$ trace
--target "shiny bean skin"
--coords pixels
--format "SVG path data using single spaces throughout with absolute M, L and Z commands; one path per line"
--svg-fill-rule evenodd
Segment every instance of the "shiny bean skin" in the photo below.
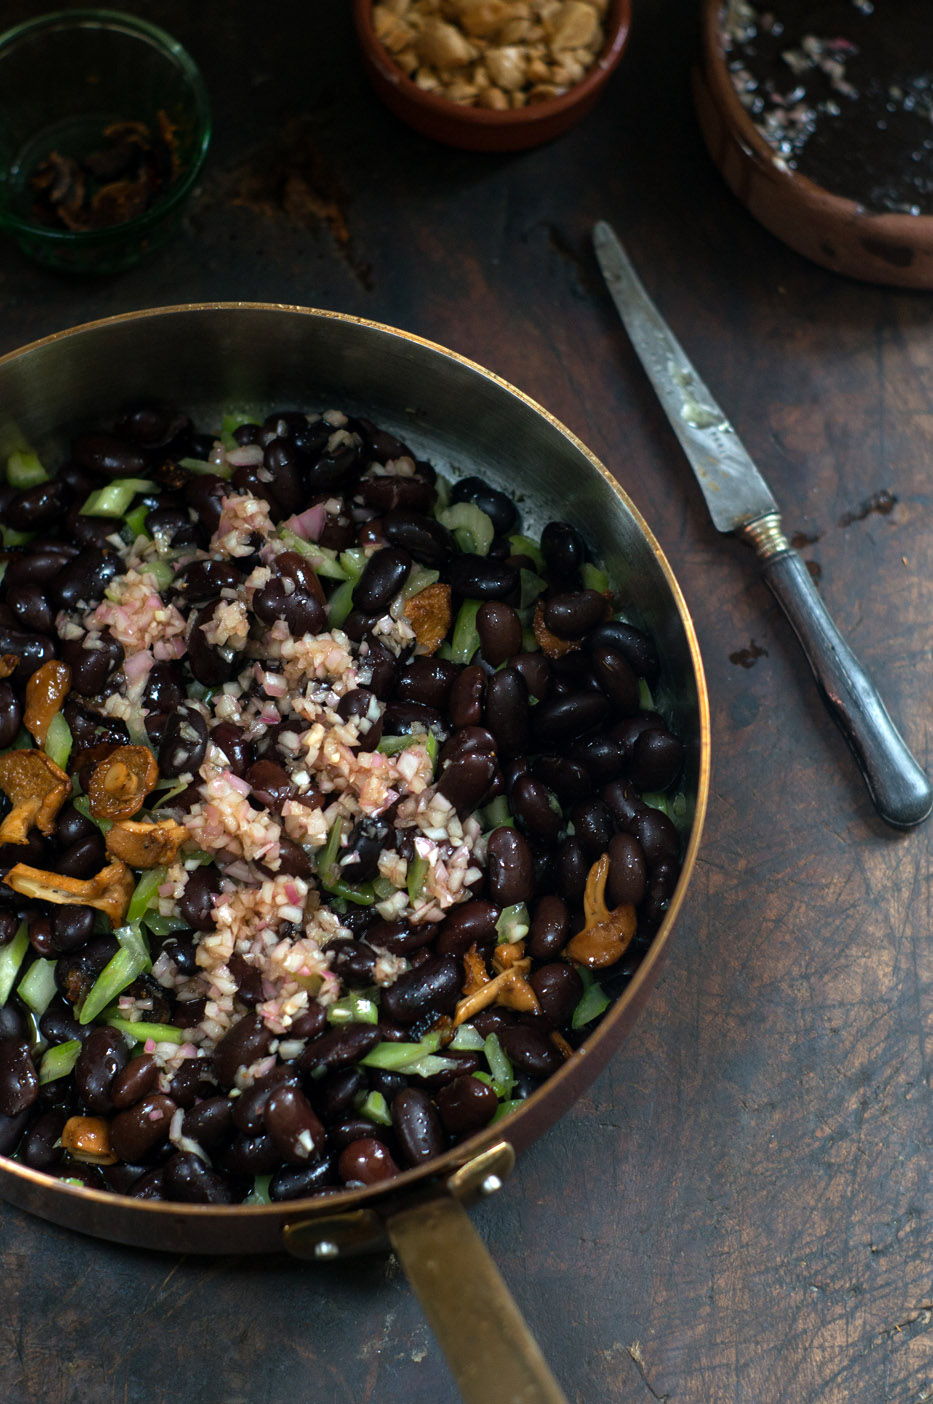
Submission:
M 460 816 L 464 816 L 479 807 L 488 793 L 495 777 L 497 768 L 495 755 L 488 751 L 461 753 L 448 762 L 441 773 L 437 786 L 438 792 L 454 806 Z
M 180 570 L 175 577 L 175 585 L 181 592 L 185 600 L 193 604 L 201 604 L 219 596 L 224 589 L 234 589 L 242 582 L 242 573 L 231 560 L 210 559 L 195 561 Z
M 218 1159 L 223 1171 L 239 1176 L 270 1175 L 281 1166 L 281 1154 L 268 1133 L 263 1132 L 254 1136 L 238 1134 Z
M 609 702 L 599 692 L 572 692 L 567 695 L 546 699 L 533 709 L 533 730 L 538 745 L 545 748 L 562 745 L 597 727 L 606 720 L 609 712 Z
M 232 646 L 209 643 L 205 630 L 210 630 L 215 614 L 226 604 L 221 598 L 209 603 L 195 613 L 188 634 L 187 663 L 195 679 L 206 687 L 217 687 L 230 680 L 240 668 L 239 655 Z
M 524 836 L 518 830 L 502 825 L 489 835 L 487 846 L 488 889 L 491 900 L 502 907 L 531 901 L 534 894 L 534 866 L 531 850 Z
M 375 552 L 369 559 L 353 590 L 352 597 L 355 607 L 370 615 L 381 615 L 404 584 L 412 564 L 412 557 L 407 551 L 399 547 L 387 546 Z
M 55 871 L 66 876 L 82 879 L 90 877 L 104 865 L 106 858 L 103 837 L 98 831 L 70 846 L 55 862 Z
M 274 1174 L 270 1180 L 268 1193 L 271 1201 L 278 1202 L 311 1196 L 336 1183 L 336 1174 L 334 1160 L 328 1156 L 316 1159 L 312 1164 L 303 1166 L 285 1166 Z
M 527 950 L 535 961 L 553 961 L 570 939 L 569 916 L 566 902 L 555 894 L 546 894 L 539 899 L 534 909 L 527 939 Z
M 623 655 L 637 676 L 645 678 L 650 686 L 656 681 L 659 669 L 659 659 L 653 640 L 639 629 L 622 621 L 608 621 L 593 630 L 587 641 L 587 646 L 591 651 L 607 646 Z
M 341 1120 L 346 1112 L 352 1108 L 357 1097 L 365 1093 L 367 1082 L 366 1073 L 351 1064 L 328 1071 L 325 1076 L 309 1084 L 316 1111 L 325 1122 L 332 1123 Z
M 488 680 L 486 692 L 485 717 L 487 727 L 494 735 L 499 756 L 506 760 L 526 753 L 530 745 L 529 707 L 527 687 L 521 674 L 514 668 L 506 667 L 493 674 Z M 533 709 L 536 713 L 544 703 Z
M 378 958 L 376 951 L 365 941 L 352 939 L 333 944 L 334 954 L 331 967 L 345 985 L 349 988 L 362 988 L 373 983 L 375 969 Z
M 71 667 L 71 686 L 74 691 L 83 697 L 96 697 L 102 692 L 114 671 L 122 665 L 125 656 L 123 647 L 106 628 L 94 637 L 101 645 L 93 649 L 85 648 L 83 639 L 64 640 L 60 647 L 60 658 Z
M 159 749 L 159 772 L 162 777 L 173 778 L 188 772 L 196 775 L 206 753 L 208 735 L 207 726 L 203 716 L 193 705 L 185 704 L 172 713 L 165 729 Z
M 322 1149 L 327 1135 L 316 1113 L 304 1093 L 297 1087 L 286 1086 L 276 1088 L 265 1104 L 262 1115 L 268 1133 L 286 1161 L 292 1165 L 303 1165 Z
M 408 1088 L 396 1094 L 391 1105 L 392 1122 L 402 1159 L 407 1165 L 416 1166 L 442 1153 L 445 1141 L 440 1119 L 430 1096 L 416 1088 Z
M 680 838 L 675 826 L 668 816 L 659 810 L 646 806 L 638 812 L 626 827 L 639 842 L 649 866 L 662 861 L 679 859 L 680 851 Z
M 65 904 L 55 907 L 52 919 L 52 947 L 58 953 L 66 953 L 82 946 L 92 937 L 94 926 L 94 909 L 74 904 Z
M 66 1110 L 59 1108 L 53 1108 L 43 1113 L 31 1124 L 23 1137 L 19 1147 L 19 1156 L 24 1163 L 32 1169 L 47 1171 L 60 1164 L 65 1153 L 59 1142 L 68 1114 Z
M 22 703 L 7 680 L 0 680 L 0 749 L 8 749 L 19 733 L 22 719 Z
M 23 584 L 47 585 L 59 572 L 67 562 L 79 554 L 78 548 L 65 543 L 51 542 L 42 545 L 34 541 L 24 548 L 22 554 L 11 556 L 3 580 L 4 590 Z
M 491 519 L 496 535 L 502 535 L 514 529 L 518 518 L 517 507 L 513 500 L 504 493 L 494 488 L 478 476 L 470 476 L 454 482 L 451 492 L 451 501 L 455 503 L 462 502 L 469 502 L 474 504 Z
M 568 1023 L 583 994 L 583 982 L 574 966 L 565 961 L 557 961 L 540 967 L 529 976 L 529 983 L 537 996 L 541 1009 L 541 1016 L 551 1029 L 555 1029 Z
M 500 1038 L 503 1050 L 515 1068 L 537 1079 L 543 1079 L 551 1075 L 562 1065 L 563 1059 L 561 1053 L 545 1034 L 538 1029 L 526 1026 L 517 1025 L 502 1031 Z
M 168 1160 L 164 1168 L 163 1179 L 165 1197 L 173 1201 L 185 1203 L 228 1204 L 235 1202 L 235 1197 L 231 1187 L 224 1177 L 213 1170 L 198 1156 L 190 1152 L 179 1152 Z
M 606 852 L 613 832 L 612 818 L 606 805 L 598 799 L 593 799 L 574 806 L 571 812 L 571 819 L 576 837 L 583 847 L 591 863 L 603 853 Z
M 17 623 L 25 630 L 40 633 L 50 633 L 54 626 L 54 613 L 52 607 L 39 585 L 24 584 L 10 587 L 6 592 L 6 603 L 16 617 Z
M 320 596 L 320 586 L 315 577 L 313 585 L 306 582 L 305 577 L 314 573 L 309 571 L 300 572 L 294 567 L 275 575 L 253 595 L 252 607 L 258 619 L 270 625 L 283 618 L 292 637 L 300 637 L 308 633 L 321 633 L 326 626 L 326 611 Z
M 231 773 L 240 778 L 244 777 L 254 762 L 254 751 L 252 745 L 246 738 L 243 729 L 234 723 L 227 721 L 221 721 L 210 730 L 210 741 L 219 748 Z
M 10 1156 L 16 1148 L 32 1116 L 31 1106 L 12 1116 L 0 1113 L 0 1156 Z
M 159 1077 L 159 1066 L 150 1054 L 140 1054 L 130 1060 L 116 1075 L 110 1089 L 110 1097 L 113 1107 L 118 1110 L 124 1110 L 134 1105 L 154 1089 Z
M 554 862 L 554 876 L 558 894 L 572 907 L 579 906 L 582 902 L 589 867 L 581 844 L 575 837 L 565 838 L 556 851 Z
M 555 581 L 575 583 L 586 560 L 586 547 L 578 531 L 566 522 L 555 521 L 547 524 L 542 531 L 540 545 L 550 578 Z
M 439 954 L 461 957 L 474 945 L 480 948 L 491 947 L 497 940 L 496 924 L 502 909 L 493 902 L 482 899 L 475 899 L 455 906 L 440 925 L 435 948 Z
M 522 649 L 522 623 L 517 611 L 510 605 L 501 600 L 485 600 L 477 613 L 476 626 L 479 634 L 483 658 L 494 667 L 498 667 Z
M 117 1075 L 125 1068 L 129 1056 L 125 1038 L 117 1030 L 103 1026 L 95 1029 L 83 1043 L 74 1071 L 75 1085 L 82 1102 L 89 1112 L 107 1116 L 113 1109 L 112 1089 Z
M 483 717 L 486 682 L 486 672 L 478 665 L 471 665 L 461 669 L 451 687 L 448 699 L 448 712 L 453 725 L 458 728 L 469 726 L 480 726 Z
M 271 487 L 284 512 L 291 514 L 299 511 L 304 504 L 304 492 L 300 474 L 301 455 L 286 438 L 276 437 L 265 445 L 263 465 L 268 475 Z
M 217 1096 L 205 1099 L 186 1111 L 182 1123 L 182 1134 L 195 1141 L 206 1150 L 212 1150 L 228 1142 L 234 1134 L 234 1127 L 231 1102 L 227 1097 Z
M 453 556 L 447 567 L 447 577 L 454 593 L 467 599 L 500 600 L 512 594 L 519 585 L 519 570 L 507 561 L 497 561 L 491 558 L 469 553 L 460 553 Z
M 588 588 L 551 595 L 544 604 L 544 622 L 551 633 L 562 639 L 579 640 L 603 620 L 607 612 L 606 597 L 597 591 Z
M 510 793 L 511 810 L 532 836 L 539 841 L 550 844 L 556 842 L 563 823 L 561 811 L 552 805 L 553 794 L 542 782 L 527 775 L 521 775 L 512 786 Z
M 73 461 L 83 470 L 96 476 L 108 478 L 145 477 L 147 468 L 146 460 L 139 450 L 123 439 L 106 432 L 95 431 L 80 434 L 72 442 L 71 449 Z
M 184 495 L 187 505 L 194 509 L 202 529 L 206 536 L 213 534 L 219 524 L 222 510 L 222 501 L 230 492 L 229 482 L 215 474 L 193 474 L 184 484 Z
M 247 1014 L 238 1020 L 217 1043 L 213 1055 L 213 1069 L 219 1085 L 226 1089 L 232 1087 L 239 1067 L 249 1065 L 267 1054 L 273 1036 L 259 1015 Z
M 202 866 L 192 871 L 188 877 L 179 904 L 180 914 L 190 927 L 197 931 L 208 931 L 214 928 L 213 905 L 213 898 L 220 889 L 220 873 L 212 866 Z
M 0 1043 L 0 1116 L 14 1118 L 32 1106 L 38 1096 L 39 1088 L 38 1076 L 27 1042 L 16 1038 L 1 1038 Z
M 432 956 L 416 967 L 402 974 L 382 991 L 381 1010 L 388 1019 L 407 1026 L 415 1023 L 429 1015 L 435 1016 L 452 1013 L 458 1000 L 460 989 L 460 971 L 458 961 L 451 955 Z
M 133 1163 L 146 1164 L 161 1147 L 168 1136 L 172 1118 L 177 1108 L 175 1103 L 162 1093 L 153 1093 L 146 1096 L 131 1108 L 117 1113 L 111 1121 L 111 1145 L 114 1152 L 120 1159 Z
M 283 807 L 287 801 L 295 796 L 296 789 L 287 771 L 277 762 L 267 758 L 262 758 L 252 763 L 245 772 L 243 777 L 251 787 L 253 801 L 276 814 L 281 814 Z
M 633 784 L 642 791 L 662 791 L 668 788 L 678 776 L 683 764 L 684 748 L 679 739 L 666 730 L 649 729 L 641 733 L 634 741 L 629 759 L 629 773 Z
M 52 1045 L 76 1039 L 83 1041 L 87 1038 L 92 1030 L 92 1025 L 82 1026 L 76 1019 L 70 1006 L 56 998 L 48 1007 L 39 1020 L 39 1030 L 45 1040 Z
M 76 556 L 67 562 L 55 576 L 51 587 L 59 607 L 68 610 L 75 609 L 82 602 L 87 606 L 99 604 L 110 581 L 119 574 L 124 573 L 124 567 L 119 556 L 112 551 L 106 551 L 93 547 L 86 547 Z
M 382 1141 L 370 1136 L 353 1141 L 342 1150 L 337 1165 L 338 1176 L 344 1184 L 373 1185 L 392 1178 L 400 1172 L 389 1150 Z
M 44 482 L 16 493 L 4 509 L 4 523 L 18 531 L 34 531 L 50 524 L 63 515 L 68 494 L 64 481 L 60 479 Z
M 592 778 L 593 783 L 600 784 L 619 777 L 627 770 L 627 751 L 621 742 L 604 733 L 599 733 L 578 740 L 569 747 L 569 757 L 586 769 Z
M 18 661 L 13 677 L 18 681 L 26 680 L 38 668 L 55 657 L 56 648 L 54 643 L 49 637 L 0 624 L 0 655 L 8 654 L 14 656 Z
M 633 714 L 639 709 L 640 695 L 638 677 L 624 653 L 604 643 L 590 648 L 591 667 L 601 689 L 609 698 L 617 715 L 628 716 Z
M 330 1069 L 346 1067 L 357 1062 L 374 1048 L 380 1037 L 378 1027 L 371 1024 L 351 1023 L 334 1027 L 308 1043 L 297 1061 L 301 1071 L 323 1068 Z
M 414 926 L 403 920 L 388 921 L 378 920 L 367 929 L 367 940 L 370 945 L 385 950 L 395 955 L 408 955 L 433 941 L 439 929 L 434 923 L 422 923 Z
M 437 1091 L 435 1098 L 442 1122 L 447 1132 L 458 1139 L 466 1137 L 489 1123 L 498 1108 L 498 1100 L 494 1089 L 475 1077 L 460 1075 Z
M 0 1008 L 0 1039 L 11 1039 L 22 1040 L 26 1038 L 27 1028 L 25 1015 L 16 1004 L 10 1002 Z
M 510 667 L 519 672 L 524 679 L 530 696 L 540 700 L 546 696 L 550 682 L 550 665 L 545 655 L 541 653 L 515 653 L 510 660 Z
M 416 562 L 430 569 L 440 569 L 456 549 L 453 539 L 448 531 L 433 518 L 414 511 L 400 509 L 389 511 L 383 519 L 383 527 L 386 537 L 391 544 L 407 551 Z
M 458 674 L 457 665 L 443 659 L 419 656 L 413 658 L 399 670 L 396 683 L 396 695 L 401 700 L 421 703 L 439 710 L 446 710 L 451 690 Z
M 358 688 L 344 694 L 337 707 L 338 715 L 345 721 L 365 718 L 365 723 L 359 727 L 359 749 L 363 752 L 371 752 L 377 748 L 383 733 L 383 718 L 374 692 L 366 688 Z
M 625 833 L 617 833 L 611 838 L 608 850 L 610 866 L 606 890 L 608 905 L 613 908 L 626 903 L 638 905 L 644 900 L 647 886 L 647 869 L 643 852 L 635 836 Z
M 386 512 L 397 509 L 421 512 L 429 509 L 437 496 L 434 485 L 414 476 L 385 475 L 364 479 L 360 484 L 359 495 L 367 505 L 381 512 Z
M 636 814 L 640 813 L 645 807 L 632 785 L 626 780 L 614 780 L 603 788 L 601 797 L 609 809 L 617 826 L 622 829 L 628 829 Z
M 147 513 L 145 520 L 146 531 L 153 537 L 161 540 L 175 548 L 193 545 L 197 542 L 197 532 L 185 508 L 179 506 L 153 509 Z

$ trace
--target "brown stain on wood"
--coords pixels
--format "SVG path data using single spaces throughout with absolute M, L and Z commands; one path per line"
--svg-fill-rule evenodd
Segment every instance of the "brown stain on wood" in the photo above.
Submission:
M 898 497 L 886 489 L 881 489 L 870 497 L 864 500 L 856 510 L 846 512 L 839 518 L 839 526 L 845 527 L 866 519 L 870 514 L 889 515 L 898 501 Z
M 729 661 L 735 665 L 748 669 L 754 666 L 759 658 L 768 656 L 768 650 L 758 645 L 753 638 L 748 646 L 730 653 Z

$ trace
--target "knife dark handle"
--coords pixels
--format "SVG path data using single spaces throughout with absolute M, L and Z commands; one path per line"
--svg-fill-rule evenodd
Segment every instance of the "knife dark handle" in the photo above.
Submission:
M 791 548 L 766 557 L 762 562 L 763 577 L 794 628 L 828 708 L 855 755 L 877 811 L 886 822 L 898 828 L 909 828 L 925 820 L 933 809 L 933 788 L 892 722 L 874 685 L 836 628 L 801 557 Z

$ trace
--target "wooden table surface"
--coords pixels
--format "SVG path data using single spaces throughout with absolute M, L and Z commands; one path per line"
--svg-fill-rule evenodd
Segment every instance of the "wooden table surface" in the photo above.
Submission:
M 763 468 L 840 627 L 875 679 L 922 763 L 929 765 L 933 578 L 929 456 L 933 438 L 931 297 L 854 284 L 809 265 L 758 227 L 727 192 L 699 141 L 688 86 L 696 39 L 695 0 L 641 0 L 631 45 L 603 101 L 581 127 L 544 149 L 509 157 L 469 155 L 432 145 L 383 112 L 360 70 L 346 0 L 275 0 L 264 6 L 158 0 L 134 6 L 181 38 L 203 69 L 214 105 L 215 139 L 185 230 L 147 265 L 109 280 L 70 280 L 30 266 L 9 242 L 0 243 L 0 351 L 96 316 L 174 302 L 240 298 L 292 302 L 368 316 L 432 338 L 484 363 L 545 404 L 611 466 L 654 528 L 679 577 L 697 626 L 711 693 L 714 753 L 711 803 L 698 865 L 659 985 L 627 1044 L 585 1098 L 521 1160 L 512 1181 L 474 1217 L 573 1404 L 918 1404 L 933 1397 L 933 1208 L 930 1097 L 930 825 L 905 835 L 881 824 L 748 549 L 716 533 L 602 288 L 588 240 L 595 219 L 614 222 L 659 304 Z M 49 1404 L 295 1404 L 443 1404 L 456 1398 L 451 1378 L 398 1266 L 384 1258 L 313 1268 L 279 1257 L 175 1258 L 101 1244 L 4 1208 L 0 1213 L 0 1398 Z M 5 0 L 4 21 L 41 13 L 40 0 Z

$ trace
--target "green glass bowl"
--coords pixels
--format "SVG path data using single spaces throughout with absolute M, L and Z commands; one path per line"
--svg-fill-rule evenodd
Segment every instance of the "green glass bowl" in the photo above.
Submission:
M 0 34 L 0 229 L 11 235 L 25 254 L 53 269 L 79 273 L 114 273 L 128 268 L 159 246 L 175 227 L 202 168 L 210 140 L 211 122 L 207 93 L 199 71 L 183 47 L 164 31 L 140 18 L 113 11 L 80 9 L 47 14 Z M 42 221 L 28 182 L 37 165 L 53 151 L 80 159 L 101 146 L 103 129 L 114 121 L 141 121 L 158 131 L 160 113 L 174 127 L 172 172 L 143 213 L 103 228 L 75 230 Z

